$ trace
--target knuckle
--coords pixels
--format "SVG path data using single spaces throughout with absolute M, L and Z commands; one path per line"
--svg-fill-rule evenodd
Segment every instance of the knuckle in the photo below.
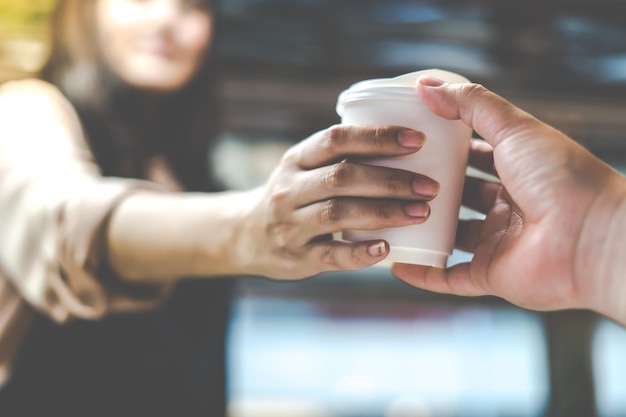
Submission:
M 345 163 L 339 163 L 332 166 L 329 170 L 324 180 L 326 186 L 330 188 L 342 188 L 346 186 L 350 183 L 351 171 L 349 164 Z
M 270 213 L 273 218 L 277 218 L 282 211 L 282 207 L 286 205 L 286 201 L 291 193 L 290 189 L 287 187 L 281 187 L 279 188 L 273 189 L 268 198 L 268 204 Z
M 389 205 L 385 203 L 380 203 L 376 205 L 376 214 L 379 219 L 388 220 L 390 220 L 393 216 L 393 211 Z
M 457 117 L 473 125 L 475 106 L 470 104 L 477 100 L 482 100 L 490 94 L 488 90 L 483 85 L 475 83 L 462 83 L 460 87 L 454 90 L 454 97 L 459 104 L 460 108 L 458 111 Z
M 320 212 L 320 218 L 321 222 L 326 223 L 331 223 L 331 224 L 339 222 L 343 216 L 345 211 L 345 203 L 340 199 L 330 199 L 325 202 L 322 206 L 322 210 Z
M 300 147 L 296 146 L 294 146 L 290 148 L 283 154 L 282 160 L 283 164 L 289 166 L 293 165 L 297 165 L 299 160 L 301 159 L 301 152 Z
M 350 252 L 350 260 L 352 264 L 356 265 L 360 263 L 362 256 L 363 253 L 362 248 L 360 245 L 353 245 Z
M 337 252 L 336 248 L 329 245 L 325 247 L 322 253 L 322 263 L 326 265 L 331 269 L 336 269 L 340 267 L 340 263 L 338 259 Z
M 362 245 L 355 244 L 348 248 L 341 248 L 333 246 L 327 246 L 322 253 L 321 260 L 326 267 L 330 270 L 347 269 L 354 269 L 360 266 L 361 264 L 363 252 L 361 247 Z
M 340 125 L 334 125 L 328 129 L 324 139 L 324 145 L 331 149 L 341 149 L 345 148 L 349 140 L 350 136 L 350 129 L 348 126 Z
M 389 175 L 386 180 L 386 186 L 387 190 L 393 194 L 398 194 L 402 190 L 404 185 L 404 181 L 403 181 L 395 175 Z
M 479 96 L 484 94 L 489 91 L 481 84 L 475 83 L 463 83 L 460 88 L 460 93 L 464 96 Z
M 387 146 L 391 143 L 390 139 L 396 137 L 396 129 L 389 126 L 375 126 L 373 129 L 373 141 L 374 145 L 378 148 L 382 148 Z
M 282 252 L 287 251 L 287 246 L 291 239 L 292 234 L 292 228 L 290 224 L 284 223 L 269 223 L 266 228 L 266 232 L 269 237 L 270 241 L 273 242 L 274 246 Z

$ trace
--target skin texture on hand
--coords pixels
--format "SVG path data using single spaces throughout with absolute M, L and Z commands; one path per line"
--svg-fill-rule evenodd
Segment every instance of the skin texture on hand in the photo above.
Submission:
M 417 81 L 417 93 L 433 112 L 448 119 L 460 119 L 486 140 L 473 140 L 470 155 L 470 165 L 482 171 L 499 177 L 501 184 L 467 177 L 463 204 L 485 214 L 485 220 L 460 221 L 457 237 L 457 247 L 474 253 L 473 261 L 453 266 L 446 270 L 406 264 L 396 264 L 391 268 L 394 275 L 413 286 L 437 292 L 469 296 L 496 295 L 527 309 L 550 310 L 573 308 L 586 308 L 598 311 L 622 323 L 626 323 L 626 299 L 622 275 L 626 268 L 623 252 L 626 247 L 626 183 L 623 177 L 564 134 L 545 124 L 478 84 L 447 84 L 426 76 Z
M 433 180 L 412 172 L 357 163 L 355 159 L 379 156 L 400 156 L 418 151 L 425 140 L 422 133 L 391 126 L 363 127 L 338 125 L 317 133 L 288 150 L 266 184 L 251 194 L 249 210 L 237 231 L 238 243 L 234 249 L 244 272 L 280 279 L 295 279 L 308 277 L 323 272 L 344 269 L 360 269 L 381 261 L 388 253 L 388 244 L 382 240 L 356 243 L 332 239 L 333 235 L 345 229 L 374 229 L 423 223 L 429 215 L 428 201 L 438 193 L 438 184 Z

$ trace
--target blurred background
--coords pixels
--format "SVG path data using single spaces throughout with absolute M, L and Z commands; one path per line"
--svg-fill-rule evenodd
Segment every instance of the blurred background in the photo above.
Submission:
M 277 283 L 255 278 L 241 278 L 232 319 L 229 347 L 230 417 L 419 417 L 626 416 L 626 330 L 590 312 L 530 313 L 490 297 L 467 299 L 425 293 L 396 281 L 384 267 L 359 272 L 328 274 L 298 283 Z M 337 95 L 355 81 L 436 67 L 457 72 L 494 90 L 526 110 L 562 130 L 624 174 L 626 167 L 626 2 L 620 0 L 528 0 L 521 2 L 498 0 L 465 1 L 443 0 L 223 0 L 218 54 L 223 66 L 221 92 L 225 108 L 225 132 L 213 166 L 232 188 L 248 188 L 264 180 L 286 147 L 318 130 L 340 121 L 334 110 Z M 54 0 L 0 0 L 0 81 L 29 75 L 38 68 L 47 48 L 46 22 Z M 472 255 L 454 252 L 450 264 L 468 260 Z

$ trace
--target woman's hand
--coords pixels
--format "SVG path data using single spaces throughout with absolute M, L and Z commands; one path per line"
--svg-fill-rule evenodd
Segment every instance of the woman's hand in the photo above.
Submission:
M 376 229 L 422 223 L 427 219 L 430 210 L 427 202 L 438 193 L 438 184 L 433 180 L 412 172 L 355 163 L 354 158 L 406 155 L 418 151 L 425 139 L 422 133 L 398 127 L 359 127 L 338 125 L 317 133 L 289 149 L 264 186 L 252 192 L 249 209 L 237 233 L 235 255 L 246 273 L 280 279 L 296 279 L 308 277 L 326 271 L 366 268 L 384 259 L 388 252 L 388 244 L 383 240 L 356 243 L 334 240 L 332 235 L 346 229 Z
M 454 266 L 446 270 L 398 263 L 391 269 L 397 277 L 414 286 L 438 292 L 472 296 L 483 295 L 496 295 L 522 307 L 541 310 L 572 308 L 591 308 L 626 323 L 626 295 L 624 288 L 626 237 L 626 183 L 624 178 L 562 133 L 539 121 L 483 87 L 473 84 L 446 84 L 431 78 L 422 78 L 418 83 L 417 90 L 422 99 L 436 114 L 449 119 L 461 119 L 486 139 L 473 141 L 469 163 L 484 172 L 499 176 L 502 184 L 467 178 L 463 204 L 486 214 L 484 221 L 475 220 L 460 223 L 457 243 L 460 248 L 474 253 L 473 261 Z

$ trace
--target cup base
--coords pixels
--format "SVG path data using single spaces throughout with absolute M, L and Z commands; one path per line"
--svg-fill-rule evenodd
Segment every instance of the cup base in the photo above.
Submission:
M 380 266 L 391 266 L 392 263 L 400 263 L 415 264 L 440 268 L 445 268 L 448 260 L 449 254 L 442 252 L 433 251 L 422 249 L 418 249 L 406 247 L 391 246 L 389 254 L 385 259 L 377 264 Z

